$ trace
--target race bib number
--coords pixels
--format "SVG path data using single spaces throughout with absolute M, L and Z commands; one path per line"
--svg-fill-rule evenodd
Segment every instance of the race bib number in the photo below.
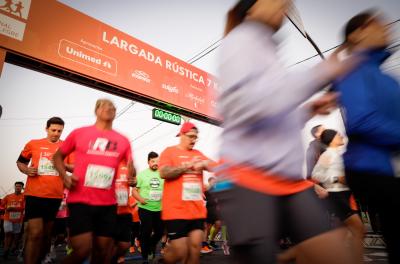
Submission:
M 200 183 L 201 182 L 184 182 L 183 185 L 182 196 L 182 200 L 187 201 L 198 201 L 203 200 L 202 195 L 202 187 Z
M 52 162 L 52 161 L 45 157 L 40 157 L 38 167 L 38 175 L 43 175 L 58 176 L 59 174 L 57 170 L 55 168 Z
M 150 190 L 149 195 L 149 200 L 154 201 L 160 201 L 162 196 L 162 191 L 158 190 Z
M 84 186 L 89 187 L 101 189 L 110 189 L 112 184 L 115 172 L 114 168 L 107 167 L 105 166 L 95 165 L 89 164 L 86 171 Z
M 126 189 L 117 189 L 116 191 L 116 195 L 118 206 L 127 206 L 128 204 L 128 190 Z
M 21 212 L 10 212 L 9 215 L 9 219 L 12 220 L 16 220 L 21 218 Z

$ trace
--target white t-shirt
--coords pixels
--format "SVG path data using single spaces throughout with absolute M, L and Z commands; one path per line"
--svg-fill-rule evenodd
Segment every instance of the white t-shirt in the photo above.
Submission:
M 345 191 L 349 190 L 348 186 L 338 182 L 338 178 L 345 175 L 343 158 L 338 148 L 329 148 L 325 152 L 321 154 L 312 172 L 312 178 L 322 184 L 322 186 L 330 192 L 334 192 Z

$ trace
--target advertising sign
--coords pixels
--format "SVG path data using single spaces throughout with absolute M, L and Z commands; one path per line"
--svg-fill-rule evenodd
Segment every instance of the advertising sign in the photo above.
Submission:
M 8 51 L 107 84 L 153 100 L 165 103 L 209 118 L 216 119 L 214 93 L 218 85 L 214 77 L 206 72 L 103 23 L 61 3 L 54 0 L 0 0 L 0 47 Z

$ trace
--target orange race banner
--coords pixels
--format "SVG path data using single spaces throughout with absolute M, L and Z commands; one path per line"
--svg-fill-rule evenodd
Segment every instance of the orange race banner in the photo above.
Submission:
M 0 47 L 10 52 L 16 53 L 105 83 L 157 101 L 161 101 L 216 120 L 214 95 L 218 85 L 214 76 L 120 31 L 65 5 L 54 0 L 0 0 Z

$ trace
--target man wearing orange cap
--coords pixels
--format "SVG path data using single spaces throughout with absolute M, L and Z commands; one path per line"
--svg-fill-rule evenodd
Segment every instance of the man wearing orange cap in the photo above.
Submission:
M 198 138 L 198 129 L 192 122 L 185 122 L 182 126 L 178 135 L 180 138 L 179 144 L 167 148 L 161 153 L 159 165 L 161 178 L 165 179 L 162 201 L 162 219 L 164 220 L 170 242 L 165 252 L 164 259 L 164 263 L 176 263 L 181 261 L 187 263 L 199 263 L 199 258 L 203 234 L 204 220 L 206 217 L 206 209 L 204 201 L 203 170 L 209 170 L 212 161 L 199 151 L 193 148 Z

